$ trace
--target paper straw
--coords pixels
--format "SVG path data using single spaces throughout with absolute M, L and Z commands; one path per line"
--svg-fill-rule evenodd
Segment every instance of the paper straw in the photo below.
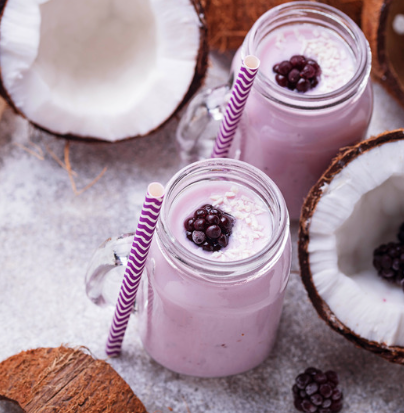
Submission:
M 227 157 L 228 153 L 230 147 L 243 112 L 246 102 L 258 70 L 261 61 L 256 57 L 252 55 L 250 55 L 245 58 L 238 74 L 232 90 L 231 97 L 228 105 L 218 134 L 215 143 L 211 158 L 222 158 Z
M 159 215 L 164 195 L 164 187 L 159 183 L 151 183 L 148 188 L 141 214 L 132 245 L 118 299 L 106 346 L 106 352 L 108 356 L 119 356 L 122 343 L 127 326 L 134 304 L 142 273 L 145 265 L 148 253 Z

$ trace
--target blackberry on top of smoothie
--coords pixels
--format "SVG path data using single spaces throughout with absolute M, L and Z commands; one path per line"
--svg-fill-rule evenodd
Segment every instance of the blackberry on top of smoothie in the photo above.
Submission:
M 176 224 L 174 232 L 176 237 L 183 246 L 197 255 L 210 260 L 229 261 L 235 261 L 247 258 L 262 250 L 268 242 L 272 233 L 272 216 L 269 210 L 260 197 L 251 190 L 229 182 L 218 182 L 208 184 L 202 183 L 197 184 L 185 195 L 178 200 L 173 209 L 173 214 L 182 224 Z
M 318 63 L 314 59 L 310 59 L 302 55 L 295 55 L 289 60 L 276 64 L 273 68 L 274 73 L 276 73 L 275 78 L 276 81 L 280 86 L 289 88 L 291 90 L 296 90 L 300 92 L 306 92 L 310 89 L 316 87 L 318 84 L 321 73 L 321 69 Z
M 243 57 L 252 54 L 260 58 L 261 64 L 230 150 L 230 155 L 261 169 L 277 184 L 285 199 L 291 219 L 299 219 L 303 202 L 309 191 L 341 148 L 354 144 L 365 138 L 371 117 L 373 105 L 372 88 L 369 77 L 371 66 L 371 53 L 368 42 L 358 26 L 340 11 L 325 4 L 314 2 L 290 2 L 271 9 L 259 18 L 249 32 L 233 61 L 232 70 L 236 74 Z
M 226 247 L 234 224 L 234 218 L 220 209 L 210 204 L 206 204 L 197 209 L 192 216 L 186 219 L 184 223 L 184 227 L 186 231 L 186 235 L 189 240 L 206 251 L 219 251 L 222 247 Z
M 291 25 L 280 28 L 269 37 L 265 46 L 277 51 L 277 53 L 259 53 L 262 60 L 261 67 L 268 75 L 272 70 L 274 81 L 280 86 L 299 92 L 311 94 L 322 94 L 331 92 L 345 85 L 354 75 L 355 59 L 347 43 L 331 30 L 314 24 L 307 23 L 296 25 Z

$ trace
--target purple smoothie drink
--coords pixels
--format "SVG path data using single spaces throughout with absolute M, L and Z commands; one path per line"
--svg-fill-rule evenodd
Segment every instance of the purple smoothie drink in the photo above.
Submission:
M 227 159 L 217 159 L 198 162 L 183 169 L 168 184 L 155 238 L 152 244 L 137 300 L 139 315 L 139 332 L 145 349 L 157 362 L 178 373 L 204 377 L 226 376 L 241 373 L 258 365 L 268 356 L 274 343 L 281 314 L 283 299 L 290 272 L 291 250 L 288 213 L 280 191 L 264 173 L 243 162 Z M 228 236 L 225 247 L 219 247 L 215 240 L 206 237 L 212 245 L 197 244 L 188 235 L 184 223 L 194 216 L 195 211 L 207 205 L 210 216 L 218 210 L 220 217 L 226 216 L 232 219 L 231 234 L 222 227 L 222 235 Z M 203 231 L 208 235 L 212 224 L 208 223 Z
M 372 89 L 369 77 L 371 62 L 370 50 L 364 35 L 353 21 L 341 12 L 323 4 L 307 2 L 292 2 L 269 10 L 253 26 L 233 62 L 233 71 L 236 72 L 244 55 L 255 54 L 261 61 L 261 66 L 250 95 L 231 152 L 232 156 L 252 164 L 268 174 L 280 188 L 284 196 L 292 219 L 297 219 L 304 199 L 312 185 L 317 181 L 339 149 L 364 139 L 371 117 L 373 105 Z M 309 89 L 304 92 L 296 90 L 284 76 L 276 80 L 275 65 L 288 60 L 297 55 L 316 61 L 320 66 L 321 72 Z

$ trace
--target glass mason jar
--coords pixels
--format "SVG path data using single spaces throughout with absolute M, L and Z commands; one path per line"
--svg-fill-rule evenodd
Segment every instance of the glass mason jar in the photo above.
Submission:
M 138 324 L 140 336 L 147 353 L 160 364 L 178 373 L 203 377 L 225 376 L 241 373 L 258 365 L 268 356 L 274 343 L 280 318 L 285 289 L 289 278 L 291 259 L 291 248 L 288 214 L 284 200 L 279 190 L 265 174 L 244 162 L 228 159 L 214 159 L 197 162 L 183 169 L 174 176 L 167 185 L 165 198 L 137 296 Z M 182 226 L 185 217 L 174 217 L 170 214 L 174 205 L 187 199 L 186 194 L 195 190 L 195 185 L 206 184 L 214 190 L 216 182 L 225 181 L 249 190 L 262 201 L 270 216 L 271 228 L 267 229 L 271 235 L 261 250 L 251 257 L 228 262 L 219 261 L 200 256 L 185 247 L 174 235 L 174 226 Z M 127 242 L 126 254 L 115 252 L 113 239 L 106 254 L 105 243 L 95 255 L 101 258 L 91 265 L 87 278 L 87 292 L 94 302 L 102 302 L 99 283 L 94 281 L 101 273 L 126 262 L 131 242 Z M 122 239 L 134 239 L 128 235 Z M 109 261 L 110 267 L 104 267 Z
M 235 55 L 232 66 L 232 73 L 237 73 L 243 58 L 251 53 L 264 61 L 266 53 L 276 54 L 277 50 L 265 47 L 269 37 L 278 31 L 284 29 L 291 25 L 313 25 L 332 31 L 336 37 L 344 42 L 352 53 L 354 64 L 354 74 L 350 80 L 334 91 L 316 95 L 295 92 L 280 86 L 273 80 L 272 66 L 269 71 L 261 65 L 249 97 L 229 156 L 245 161 L 257 167 L 270 176 L 279 187 L 285 198 L 291 219 L 298 219 L 303 201 L 310 189 L 318 179 L 341 148 L 354 144 L 365 138 L 373 110 L 373 95 L 369 77 L 371 66 L 371 53 L 368 43 L 360 29 L 348 16 L 334 8 L 320 3 L 306 2 L 291 2 L 271 9 L 259 18 L 248 33 L 241 48 Z M 185 126 L 181 125 L 176 137 L 180 136 Z M 223 96 L 227 87 L 223 87 Z

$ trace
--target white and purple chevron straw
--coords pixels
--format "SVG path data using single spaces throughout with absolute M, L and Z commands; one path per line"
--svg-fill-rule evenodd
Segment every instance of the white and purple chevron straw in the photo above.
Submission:
M 211 158 L 226 158 L 230 147 L 243 112 L 244 108 L 258 70 L 261 61 L 256 57 L 251 55 L 245 57 L 233 87 L 230 100 L 226 109 L 225 115 L 218 133 L 212 153 Z
M 108 356 L 114 357 L 120 354 L 122 343 L 127 326 L 134 304 L 142 273 L 145 265 L 148 253 L 159 215 L 164 196 L 164 187 L 159 183 L 151 183 L 148 187 L 148 189 L 128 259 L 128 264 L 126 268 L 115 311 L 106 346 L 106 352 Z

